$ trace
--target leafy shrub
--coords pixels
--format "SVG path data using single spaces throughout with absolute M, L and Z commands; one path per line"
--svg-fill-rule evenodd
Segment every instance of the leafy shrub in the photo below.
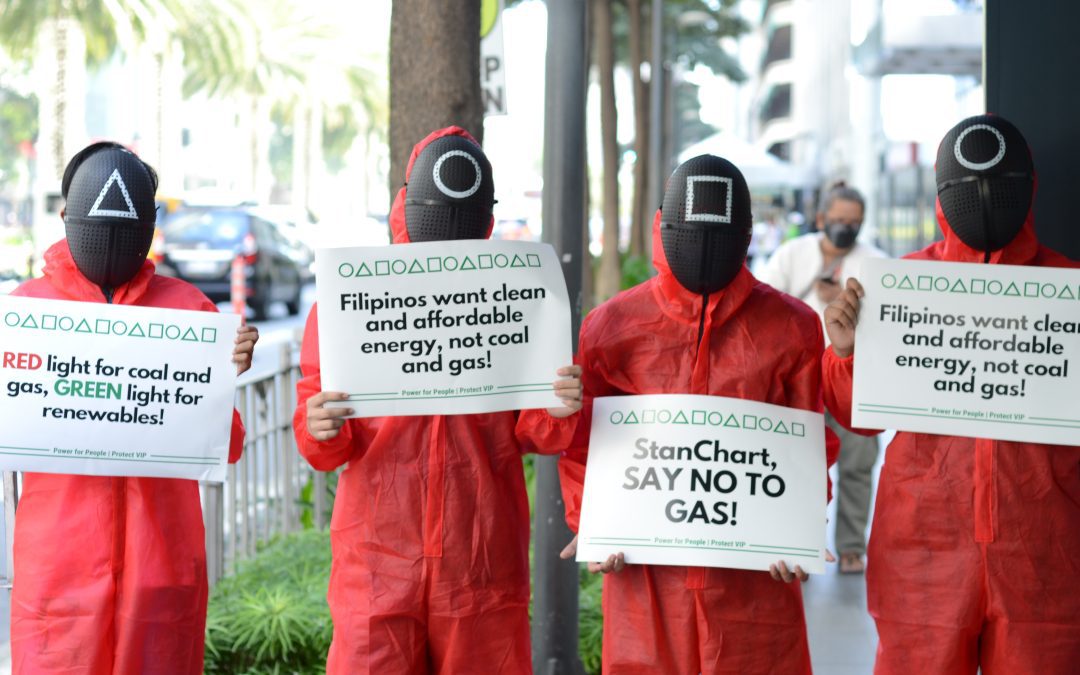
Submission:
M 261 549 L 256 556 L 240 564 L 236 574 L 220 580 L 211 594 L 207 617 L 205 671 L 208 675 L 264 675 L 306 675 L 323 672 L 332 634 L 332 624 L 326 600 L 331 558 L 328 532 L 321 530 L 307 530 L 278 538 Z

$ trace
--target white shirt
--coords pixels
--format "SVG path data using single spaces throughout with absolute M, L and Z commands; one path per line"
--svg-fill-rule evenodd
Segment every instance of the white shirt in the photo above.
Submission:
M 826 304 L 819 299 L 815 287 L 815 282 L 825 271 L 824 257 L 821 248 L 822 232 L 812 232 L 787 241 L 777 249 L 756 275 L 759 280 L 801 300 L 817 312 L 822 319 Z M 838 267 L 832 278 L 842 285 L 851 277 L 859 278 L 862 262 L 870 258 L 887 258 L 887 254 L 871 244 L 857 241 L 854 247 L 844 256 L 837 260 Z M 826 345 L 829 340 L 826 333 Z

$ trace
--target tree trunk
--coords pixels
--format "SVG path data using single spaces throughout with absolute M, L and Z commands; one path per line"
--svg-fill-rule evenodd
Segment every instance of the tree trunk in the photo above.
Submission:
M 641 68 L 647 57 L 644 43 L 645 29 L 643 0 L 628 0 L 630 63 L 632 74 L 635 117 L 635 146 L 634 187 L 631 219 L 631 230 L 629 252 L 631 256 L 640 257 L 645 255 L 648 244 L 648 228 L 651 223 L 650 205 L 648 201 L 649 126 L 648 111 L 649 97 L 648 86 L 641 77 Z
M 602 185 L 603 229 L 601 263 L 597 288 L 598 300 L 603 301 L 615 295 L 621 289 L 621 265 L 619 253 L 618 173 L 619 161 L 617 137 L 617 122 L 614 83 L 614 49 L 611 0 L 593 0 L 593 21 L 597 70 L 600 87 L 601 132 L 603 163 Z
M 480 0 L 458 0 L 454 2 L 423 0 L 394 0 L 392 5 L 390 47 L 390 145 L 391 161 L 389 184 L 391 201 L 404 181 L 405 169 L 413 146 L 434 130 L 451 125 L 461 126 L 482 142 L 483 110 L 480 83 Z

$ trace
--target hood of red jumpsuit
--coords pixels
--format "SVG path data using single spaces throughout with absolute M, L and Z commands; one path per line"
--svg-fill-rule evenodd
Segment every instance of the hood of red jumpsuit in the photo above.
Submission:
M 479 147 L 480 145 L 468 131 L 458 126 L 449 126 L 444 128 L 434 131 L 414 146 L 407 165 L 405 175 L 405 183 L 396 194 L 389 217 L 389 222 L 393 243 L 410 243 L 405 218 L 405 200 L 407 185 L 415 162 L 420 153 L 431 143 L 440 138 L 453 135 L 460 136 L 474 143 Z M 485 238 L 490 238 L 494 224 L 493 217 Z

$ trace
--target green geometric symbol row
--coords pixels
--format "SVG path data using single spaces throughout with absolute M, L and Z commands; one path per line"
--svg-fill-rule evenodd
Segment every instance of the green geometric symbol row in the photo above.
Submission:
M 738 416 L 717 411 L 693 410 L 646 409 L 631 412 L 614 411 L 608 419 L 613 424 L 631 425 L 640 424 L 672 424 L 723 427 L 740 429 L 757 430 L 801 437 L 805 437 L 805 424 L 772 418 L 767 416 L 746 414 Z
M 4 318 L 5 325 L 11 328 L 17 328 L 66 332 L 91 335 L 111 335 L 115 336 L 190 342 L 217 343 L 217 329 L 212 327 L 193 327 L 170 323 L 136 322 L 122 320 L 74 318 L 67 315 L 26 313 L 25 315 L 12 311 L 6 314 Z
M 911 291 L 1035 298 L 1071 300 L 1080 299 L 1080 286 L 1075 287 L 1067 283 L 1035 282 L 1013 282 L 1005 283 L 999 280 L 974 277 L 954 277 L 943 275 L 903 275 L 899 277 L 888 272 L 881 277 L 880 281 L 883 288 Z
M 341 277 L 365 277 L 481 270 L 490 269 L 521 269 L 542 267 L 541 257 L 535 254 L 527 254 L 523 257 L 517 254 L 509 255 L 499 253 L 458 256 L 436 256 L 408 260 L 402 259 L 388 259 L 362 262 L 357 265 L 347 262 L 340 265 L 337 271 Z

